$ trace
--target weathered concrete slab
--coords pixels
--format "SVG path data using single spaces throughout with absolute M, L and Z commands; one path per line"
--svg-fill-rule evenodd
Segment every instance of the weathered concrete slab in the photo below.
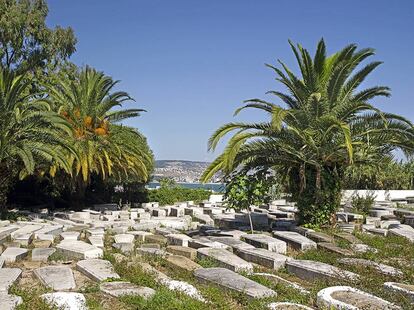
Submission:
M 59 235 L 63 230 L 63 225 L 45 225 L 44 227 L 39 230 L 35 231 L 34 234 L 35 238 L 38 238 L 39 235 L 50 235 L 54 237 Z
M 50 256 L 57 251 L 56 250 L 55 248 L 36 248 L 32 250 L 32 261 L 40 261 L 47 262 L 49 257 Z
M 47 267 L 42 267 L 34 270 L 34 273 L 43 285 L 47 287 L 51 288 L 56 291 L 60 291 L 69 290 L 76 288 L 76 286 L 72 270 L 66 266 L 45 266 Z
M 276 292 L 258 283 L 225 268 L 203 268 L 195 270 L 194 274 L 197 279 L 201 281 L 206 282 L 213 283 L 223 288 L 239 292 L 244 293 L 249 297 L 254 298 L 260 298 L 276 296 Z
M 228 246 L 232 249 L 233 252 L 236 252 L 241 249 L 249 249 L 254 248 L 254 246 L 248 243 L 244 242 L 239 239 L 238 239 L 231 237 L 208 237 L 210 240 L 222 243 Z
M 88 259 L 84 260 L 78 261 L 76 266 L 78 270 L 93 280 L 98 281 L 103 281 L 112 278 L 120 278 L 118 274 L 114 270 L 113 266 L 109 261 L 100 259 Z
M 145 240 L 146 236 L 150 235 L 154 235 L 152 233 L 144 231 L 128 231 L 127 234 L 130 234 L 134 236 L 136 240 L 140 241 L 141 242 L 145 242 Z
M 248 243 L 258 248 L 264 248 L 270 251 L 272 251 L 281 254 L 286 254 L 287 249 L 287 245 L 286 242 L 269 236 L 264 234 L 245 234 L 247 235 L 243 235 L 242 240 L 243 239 Z
M 11 238 L 14 239 L 19 236 L 22 235 L 33 234 L 34 232 L 43 228 L 43 225 L 26 225 L 16 230 L 11 233 Z
M 7 292 L 10 287 L 20 276 L 22 272 L 22 270 L 18 268 L 0 268 L 0 292 Z
M 76 231 L 65 231 L 67 232 L 62 232 L 60 235 L 63 240 L 79 240 L 80 236 L 80 233 Z
M 312 310 L 314 309 L 307 306 L 295 303 L 287 302 L 273 302 L 268 305 L 268 308 L 271 310 Z
M 17 226 L 12 225 L 10 226 L 0 227 L 0 240 L 6 239 L 7 237 L 11 236 L 11 234 L 15 231 L 19 229 L 19 227 Z
M 166 261 L 172 265 L 173 267 L 182 269 L 188 271 L 193 271 L 201 267 L 200 265 L 194 262 L 190 259 L 182 256 L 176 255 L 169 255 L 166 257 Z
M 296 283 L 292 282 L 274 274 L 268 273 L 254 273 L 254 275 L 262 276 L 263 277 L 276 283 L 280 283 L 284 285 L 295 289 L 299 291 L 303 294 L 310 294 L 310 291 L 307 290 L 301 286 Z
M 414 230 L 410 230 L 398 228 L 391 228 L 393 229 L 389 229 L 389 231 L 388 235 L 393 235 L 403 237 L 407 239 L 411 242 L 414 243 Z
M 92 235 L 88 237 L 88 240 L 91 244 L 92 245 L 99 248 L 103 248 L 104 246 L 104 237 L 100 235 Z
M 172 246 L 167 246 L 166 251 L 170 253 L 175 255 L 179 255 L 190 259 L 193 260 L 196 258 L 197 254 L 197 250 L 192 248 L 179 246 L 174 246 L 170 245 Z
M 387 275 L 399 277 L 403 276 L 403 273 L 399 270 L 391 266 L 375 262 L 370 260 L 355 258 L 342 258 L 337 261 L 341 263 L 341 264 L 348 265 L 356 265 L 374 268 L 377 271 L 382 274 Z
M 339 247 L 332 243 L 321 242 L 317 244 L 318 248 L 321 248 L 333 253 L 345 256 L 351 256 L 354 254 L 351 250 Z
M 312 240 L 316 242 L 326 242 L 330 243 L 334 242 L 334 237 L 322 232 L 310 231 L 311 232 L 306 232 L 305 237 L 307 237 Z
M 28 250 L 23 248 L 12 247 L 8 247 L 1 255 L 4 259 L 6 263 L 12 263 L 20 260 L 25 258 L 28 254 Z
M 7 294 L 7 292 L 0 292 L 0 309 L 3 310 L 14 310 L 19 305 L 23 302 L 22 298 L 19 296 Z
M 219 242 L 212 241 L 205 237 L 201 237 L 199 238 L 194 238 L 188 242 L 188 246 L 195 249 L 204 248 L 219 248 L 226 249 L 229 247 L 228 246 Z
M 292 259 L 287 256 L 261 248 L 248 248 L 244 249 L 239 249 L 236 254 L 240 257 L 248 262 L 256 263 L 257 264 L 268 268 L 277 270 L 285 266 L 286 260 Z
M 18 243 L 21 245 L 19 246 L 25 246 L 25 247 L 29 246 L 32 242 L 34 237 L 33 233 L 29 233 L 27 234 L 22 234 L 15 236 L 13 240 Z
M 348 233 L 340 232 L 334 234 L 335 237 L 346 241 L 353 244 L 362 244 L 363 242 L 353 235 Z
M 128 295 L 136 295 L 142 297 L 146 299 L 151 298 L 155 294 L 154 290 L 148 287 L 144 287 L 138 286 L 129 282 L 123 282 L 105 282 L 100 284 L 100 290 L 105 293 L 112 296 L 117 297 Z
M 317 293 L 317 301 L 318 307 L 322 308 L 337 309 L 379 309 L 400 309 L 400 308 L 387 301 L 357 289 L 347 286 L 334 286 L 323 289 Z
M 407 284 L 394 282 L 385 282 L 383 286 L 385 290 L 387 290 L 393 292 L 397 294 L 401 294 L 406 296 L 411 300 L 412 300 L 414 304 L 414 285 Z
M 236 272 L 243 271 L 249 272 L 253 272 L 253 266 L 251 263 L 247 262 L 239 257 L 224 249 L 210 248 L 201 248 L 197 250 L 197 255 L 200 259 L 203 258 L 208 258 L 216 262 L 221 266 Z
M 305 280 L 312 281 L 316 279 L 339 279 L 343 278 L 351 280 L 356 280 L 360 277 L 357 274 L 347 271 L 341 269 L 331 265 L 324 263 L 315 261 L 307 260 L 290 260 L 286 262 L 286 267 L 288 271 Z
M 161 235 L 147 235 L 145 238 L 145 242 L 152 243 L 157 243 L 163 245 L 165 245 L 167 242 L 167 238 Z
M 167 240 L 168 244 L 173 245 L 188 247 L 188 242 L 192 240 L 192 238 L 184 234 L 180 234 L 174 233 L 175 234 L 170 234 L 166 235 Z
M 144 248 L 140 247 L 142 248 L 137 248 L 136 251 L 139 254 L 153 256 L 158 256 L 163 257 L 167 254 L 166 253 L 164 250 L 153 248 Z
M 103 256 L 103 251 L 101 249 L 89 244 L 82 241 L 70 240 L 66 240 L 68 241 L 63 240 L 63 241 L 59 243 L 56 247 L 57 251 L 59 252 L 68 258 L 82 259 L 95 258 L 99 258 Z
M 118 234 L 114 236 L 114 239 L 115 243 L 133 243 L 135 238 L 134 237 L 133 235 L 129 234 Z
M 132 243 L 113 243 L 112 246 L 114 248 L 121 251 L 121 252 L 125 254 L 129 254 L 129 253 L 133 252 L 134 248 L 134 244 Z
M 284 241 L 291 247 L 297 250 L 304 251 L 317 248 L 317 244 L 313 241 L 300 234 L 295 232 L 285 231 L 273 231 L 273 236 L 278 239 Z
M 83 294 L 79 293 L 71 292 L 57 292 L 53 293 L 49 293 L 41 295 L 41 298 L 45 300 L 47 303 L 56 307 L 59 309 L 68 310 L 87 310 L 86 300 Z

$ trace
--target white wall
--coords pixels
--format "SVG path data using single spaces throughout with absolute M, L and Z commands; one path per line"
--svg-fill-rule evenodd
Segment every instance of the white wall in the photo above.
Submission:
M 353 196 L 357 194 L 360 196 L 365 196 L 369 193 L 372 193 L 377 196 L 375 197 L 375 201 L 385 201 L 393 199 L 404 199 L 407 197 L 414 197 L 414 190 L 343 190 L 342 193 L 342 198 L 345 200 L 349 200 Z

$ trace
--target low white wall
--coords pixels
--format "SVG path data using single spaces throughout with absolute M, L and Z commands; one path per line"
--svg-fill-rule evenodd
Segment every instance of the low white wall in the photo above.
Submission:
M 414 197 L 414 190 L 343 190 L 342 193 L 342 197 L 344 200 L 348 200 L 352 198 L 352 196 L 357 195 L 365 197 L 368 193 L 373 193 L 375 196 L 375 201 L 387 201 L 393 199 L 404 199 L 407 197 Z

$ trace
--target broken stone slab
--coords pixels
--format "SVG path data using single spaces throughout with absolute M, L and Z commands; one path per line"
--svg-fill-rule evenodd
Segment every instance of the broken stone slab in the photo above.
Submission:
M 104 246 L 104 237 L 100 235 L 92 235 L 88 237 L 88 240 L 91 244 L 92 245 L 99 248 L 103 248 Z
M 113 266 L 109 261 L 101 259 L 88 259 L 82 260 L 77 262 L 76 266 L 78 270 L 93 280 L 98 281 L 103 281 L 111 278 L 116 279 L 121 278 L 114 270 Z
M 8 247 L 1 255 L 4 259 L 6 263 L 13 263 L 20 260 L 24 259 L 28 254 L 28 250 L 23 248 L 12 247 Z
M 190 259 L 193 260 L 196 258 L 197 254 L 197 250 L 192 248 L 179 246 L 175 246 L 171 245 L 172 246 L 167 246 L 166 251 L 170 253 L 175 255 L 179 255 Z
M 277 270 L 285 266 L 286 260 L 292 259 L 287 256 L 261 248 L 246 248 L 237 250 L 236 254 L 243 259 L 248 262 L 254 263 L 268 268 Z
M 354 254 L 351 250 L 339 247 L 332 243 L 320 242 L 321 243 L 317 243 L 317 247 L 320 248 L 321 248 L 333 253 L 345 256 L 351 256 Z
M 204 248 L 216 248 L 226 249 L 230 248 L 226 245 L 222 243 L 214 241 L 212 241 L 205 237 L 201 237 L 197 238 L 194 238 L 188 242 L 188 246 L 195 249 Z
M 145 248 L 141 247 L 136 249 L 137 254 L 138 254 L 153 256 L 163 257 L 167 254 L 166 253 L 164 250 L 155 248 Z
M 60 309 L 65 310 L 88 310 L 86 300 L 83 294 L 79 293 L 71 292 L 57 292 L 53 293 L 47 293 L 40 296 L 47 303 Z
M 363 229 L 365 229 L 366 232 L 377 235 L 383 236 L 387 236 L 388 234 L 388 230 L 386 229 L 371 227 L 364 228 L 364 226 Z
M 312 240 L 318 243 L 321 242 L 325 242 L 330 243 L 334 242 L 334 238 L 331 236 L 325 233 L 313 231 L 312 231 L 305 233 L 305 237 L 307 237 Z
M 239 292 L 244 293 L 251 298 L 258 298 L 273 297 L 277 295 L 276 292 L 260 284 L 245 277 L 225 268 L 201 268 L 194 271 L 195 277 L 200 281 L 213 283 L 223 288 Z
M 39 238 L 39 235 L 50 235 L 54 237 L 59 235 L 63 230 L 63 225 L 45 225 L 44 227 L 34 232 L 34 234 L 35 238 Z
M 34 270 L 34 273 L 43 285 L 57 291 L 71 290 L 76 288 L 76 286 L 72 270 L 66 266 L 45 266 L 47 267 L 42 267 Z
M 119 297 L 127 295 L 132 295 L 139 296 L 145 299 L 151 298 L 155 294 L 155 290 L 151 288 L 147 287 L 142 287 L 129 282 L 118 281 L 120 282 L 104 282 L 100 284 L 100 289 L 102 292 L 114 297 Z
M 18 268 L 0 268 L 0 292 L 7 292 L 8 290 L 13 284 L 20 276 L 22 272 L 22 270 Z
M 245 234 L 247 235 L 243 235 L 242 240 L 243 239 L 248 243 L 258 248 L 264 248 L 270 251 L 272 251 L 281 254 L 286 254 L 287 250 L 287 246 L 286 242 L 269 236 L 264 234 Z
M 49 248 L 52 244 L 52 242 L 48 240 L 34 240 L 32 243 L 35 248 Z
M 182 281 L 175 280 L 168 278 L 161 278 L 159 282 L 170 290 L 177 291 L 202 302 L 206 302 L 206 301 L 197 289 L 192 285 L 186 282 Z
M 334 286 L 323 289 L 317 293 L 317 301 L 318 307 L 322 308 L 337 309 L 356 309 L 385 309 L 389 310 L 394 309 L 402 309 L 387 301 L 375 296 L 362 291 L 358 289 L 347 286 Z
M 359 275 L 336 267 L 325 263 L 315 261 L 307 260 L 287 260 L 286 263 L 286 267 L 289 272 L 294 274 L 300 278 L 305 280 L 312 281 L 316 279 L 344 279 L 355 280 L 359 279 Z
M 72 240 L 62 240 L 56 247 L 57 251 L 63 255 L 67 258 L 81 259 L 96 258 L 101 258 L 103 255 L 103 250 L 92 245 L 82 241 Z
M 11 233 L 19 229 L 19 227 L 17 226 L 6 226 L 4 227 L 0 227 L 0 241 L 7 240 L 11 235 Z
M 163 245 L 167 244 L 167 238 L 161 235 L 147 235 L 145 238 L 145 242 L 152 243 L 157 243 Z
M 133 252 L 134 248 L 134 244 L 132 243 L 113 243 L 112 246 L 113 248 L 118 250 L 122 252 L 124 254 L 129 254 L 129 253 Z
M 135 239 L 141 242 L 145 242 L 145 240 L 146 236 L 150 235 L 154 235 L 152 233 L 144 231 L 128 231 L 127 234 L 129 234 L 133 235 Z
M 192 238 L 184 234 L 180 234 L 174 233 L 176 234 L 170 234 L 166 235 L 167 241 L 168 244 L 173 245 L 188 247 L 188 242 L 192 240 Z
M 129 234 L 118 234 L 114 236 L 114 239 L 115 243 L 133 243 L 135 238 L 134 237 L 133 235 Z
M 313 310 L 313 308 L 300 304 L 288 302 L 275 302 L 268 304 L 268 308 L 271 310 Z
M 411 242 L 414 243 L 414 231 L 410 230 L 403 229 L 399 228 L 391 228 L 393 229 L 389 229 L 388 235 L 393 235 L 403 237 L 407 239 Z
M 201 259 L 206 258 L 210 259 L 216 262 L 221 266 L 236 272 L 242 271 L 249 272 L 253 272 L 253 266 L 251 263 L 247 262 L 239 257 L 224 249 L 210 248 L 201 248 L 197 250 L 197 257 Z
M 274 274 L 268 273 L 254 273 L 254 275 L 256 275 L 261 276 L 274 282 L 283 284 L 284 285 L 295 289 L 299 291 L 303 294 L 310 294 L 310 291 L 307 290 L 301 286 L 293 282 L 287 280 L 281 277 Z
M 385 282 L 383 286 L 384 288 L 385 289 L 389 291 L 407 296 L 408 298 L 414 302 L 414 285 L 401 283 L 393 282 Z
M 289 231 L 273 231 L 273 236 L 278 239 L 284 241 L 291 247 L 294 249 L 302 251 L 306 251 L 311 249 L 315 249 L 317 248 L 317 244 L 313 241 L 306 237 L 298 233 Z
M 239 239 L 238 239 L 231 237 L 219 237 L 213 236 L 215 237 L 209 237 L 207 238 L 213 241 L 219 242 L 228 246 L 232 249 L 233 252 L 237 252 L 238 250 L 245 249 L 249 249 L 254 248 L 254 246 L 248 243 L 244 242 Z
M 347 265 L 356 265 L 374 268 L 377 271 L 382 274 L 392 276 L 399 277 L 403 276 L 403 273 L 399 270 L 391 266 L 375 262 L 370 260 L 357 258 L 342 258 L 338 260 L 339 263 Z
M 66 231 L 61 233 L 60 236 L 63 240 L 79 240 L 80 236 L 80 233 L 75 231 Z
M 56 249 L 54 248 L 36 248 L 32 250 L 32 261 L 38 261 L 47 262 L 49 257 L 54 253 L 55 253 Z
M 6 293 L 8 292 L 0 292 L 0 309 L 5 310 L 14 310 L 19 305 L 23 302 L 22 298 L 19 296 L 8 294 Z
M 357 253 L 363 253 L 370 252 L 377 253 L 378 251 L 378 250 L 365 244 L 352 244 L 351 247 L 351 249 Z
M 334 233 L 334 235 L 335 237 L 346 241 L 352 244 L 360 244 L 364 243 L 353 235 L 348 233 L 341 232 L 343 233 Z
M 21 235 L 33 234 L 34 232 L 43 228 L 43 225 L 26 225 L 12 232 L 11 235 L 12 240 Z
M 25 247 L 29 246 L 32 242 L 34 237 L 33 233 L 29 233 L 27 234 L 21 234 L 14 237 L 14 242 L 20 243 L 19 244 L 20 246 L 24 246 Z
M 166 261 L 172 265 L 174 267 L 182 269 L 188 271 L 193 271 L 199 268 L 201 268 L 201 266 L 190 259 L 182 256 L 176 255 L 169 255 L 166 257 Z

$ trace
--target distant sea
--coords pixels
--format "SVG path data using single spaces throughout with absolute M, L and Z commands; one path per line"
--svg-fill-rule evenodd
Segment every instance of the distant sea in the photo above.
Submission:
M 225 183 L 187 183 L 177 182 L 177 185 L 182 187 L 195 189 L 199 188 L 204 189 L 211 190 L 215 192 L 223 192 L 225 187 Z M 159 187 L 161 183 L 155 182 L 151 182 L 146 186 L 150 189 L 154 189 Z

